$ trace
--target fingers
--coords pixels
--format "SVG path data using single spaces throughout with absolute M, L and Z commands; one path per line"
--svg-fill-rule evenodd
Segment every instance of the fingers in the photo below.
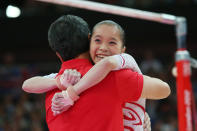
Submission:
M 72 81 L 72 85 L 74 85 L 80 80 L 81 76 L 81 74 L 75 70 L 74 73 Z
M 68 105 L 64 107 L 59 113 L 61 113 L 67 111 L 71 106 L 72 105 Z
M 63 74 L 61 76 L 60 80 L 61 84 L 65 86 L 66 87 L 70 86 L 71 85 L 69 81 L 70 79 L 70 75 L 69 77 L 70 71 L 69 70 L 65 70 Z
M 147 112 L 145 112 L 145 118 L 143 126 L 144 127 L 144 131 L 151 131 L 151 125 L 150 118 Z
M 62 109 L 64 105 L 64 95 L 63 97 L 62 93 L 57 93 L 53 96 L 51 106 L 52 104 L 52 111 L 57 111 Z
M 71 81 L 73 77 L 74 73 L 75 72 L 71 69 L 68 69 L 66 74 L 68 83 L 72 84 L 71 83 Z
M 70 75 L 73 75 L 71 76 L 70 77 L 70 82 L 72 85 L 73 85 L 77 83 L 80 79 L 81 75 L 78 71 L 77 73 L 77 70 L 73 69 L 75 70 L 71 70 L 70 72 Z
M 53 111 L 53 115 L 55 116 L 62 113 L 63 112 L 67 111 L 67 110 L 72 106 L 68 105 L 66 106 L 62 109 L 57 111 Z
M 54 103 L 51 107 L 52 111 L 59 111 L 63 109 L 64 105 L 57 105 L 59 106 L 56 105 L 55 107 Z
M 52 99 L 51 110 L 52 110 L 54 114 L 58 114 L 62 111 L 60 110 L 63 110 L 64 106 L 65 106 L 62 98 L 57 99 L 53 100 Z
M 51 105 L 55 108 L 59 108 L 64 105 L 64 100 L 62 99 L 56 99 L 58 100 L 53 100 Z
M 67 79 L 70 84 L 73 85 L 73 81 L 75 77 L 75 75 L 77 71 L 75 70 L 69 70 L 68 77 Z
M 60 98 L 64 98 L 64 97 L 60 91 L 59 93 L 55 93 L 52 99 L 53 100 Z
M 60 99 L 64 99 L 64 95 L 63 97 L 62 93 L 55 93 L 55 94 L 52 99 L 52 103 L 58 104 L 56 103 L 58 103 Z M 59 99 L 59 100 L 58 101 L 58 99 Z
M 55 106 L 52 102 L 52 106 L 51 109 L 53 113 L 54 117 L 55 116 L 62 113 L 63 112 L 68 110 L 71 106 L 72 105 L 68 105 L 62 104 L 64 105 L 60 105 L 56 106 L 58 105 Z
M 73 101 L 71 101 L 69 96 L 68 95 L 68 94 L 63 95 L 63 93 L 61 92 L 57 93 L 56 92 L 52 99 L 51 108 L 52 111 L 54 116 L 55 116 L 63 112 L 68 110 L 71 106 L 72 104 L 73 106 Z
M 61 83 L 65 86 L 67 87 L 75 84 L 80 80 L 81 75 L 78 71 L 77 73 L 77 70 L 73 69 L 75 70 L 69 69 L 67 70 L 65 70 L 60 79 Z
M 145 122 L 150 124 L 150 118 L 147 112 L 145 112 Z
M 59 113 L 59 111 L 52 111 L 54 116 L 58 115 Z

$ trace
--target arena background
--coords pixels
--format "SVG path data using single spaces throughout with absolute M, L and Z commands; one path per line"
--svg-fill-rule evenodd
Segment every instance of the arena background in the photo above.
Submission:
M 72 14 L 80 16 L 86 20 L 91 28 L 99 21 L 109 19 L 113 20 L 120 24 L 125 29 L 126 35 L 126 40 L 127 52 L 134 56 L 144 74 L 161 78 L 163 80 L 168 82 L 171 87 L 172 93 L 167 99 L 156 101 L 147 101 L 147 111 L 151 117 L 152 127 L 152 131 L 177 131 L 177 104 L 175 78 L 171 75 L 171 70 L 174 65 L 174 56 L 176 49 L 176 40 L 174 26 L 161 24 L 153 22 L 136 19 L 114 15 L 90 11 L 86 10 L 63 6 L 37 2 L 33 0 L 22 0 L 18 1 L 6 0 L 0 2 L 0 131 L 24 131 L 28 130 L 37 131 L 48 131 L 45 121 L 44 95 L 27 94 L 21 90 L 22 82 L 27 78 L 38 75 L 45 75 L 53 72 L 57 72 L 60 66 L 60 62 L 55 55 L 55 53 L 49 48 L 47 38 L 47 32 L 50 25 L 57 18 L 64 14 Z M 99 2 L 150 11 L 172 14 L 178 16 L 183 16 L 187 18 L 188 27 L 187 48 L 193 58 L 197 58 L 197 19 L 196 15 L 197 9 L 197 0 L 99 0 L 96 1 Z M 8 5 L 13 5 L 19 7 L 21 10 L 21 15 L 16 18 L 8 18 L 6 15 L 6 9 Z M 192 80 L 193 90 L 196 95 L 197 92 L 197 70 L 192 68 Z

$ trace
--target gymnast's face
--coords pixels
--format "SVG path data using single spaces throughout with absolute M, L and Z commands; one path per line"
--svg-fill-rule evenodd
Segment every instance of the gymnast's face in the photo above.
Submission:
M 125 51 L 125 47 L 123 47 L 123 43 L 121 37 L 120 38 L 120 33 L 119 29 L 115 26 L 111 25 L 103 24 L 102 25 L 98 25 L 94 30 L 91 38 L 90 45 L 90 55 L 94 63 L 96 63 L 102 59 L 108 56 L 109 56 L 122 53 Z

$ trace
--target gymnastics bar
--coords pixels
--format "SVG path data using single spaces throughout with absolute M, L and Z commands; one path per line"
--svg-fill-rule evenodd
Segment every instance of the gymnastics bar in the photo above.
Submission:
M 74 7 L 89 10 L 106 13 L 111 14 L 124 16 L 139 19 L 157 22 L 165 24 L 174 25 L 175 25 L 175 29 L 177 41 L 177 50 L 175 55 L 176 61 L 177 72 L 178 74 L 176 78 L 177 79 L 176 84 L 177 82 L 178 113 L 179 131 L 191 131 L 193 130 L 192 123 L 192 108 L 191 110 L 192 104 L 191 100 L 192 98 L 192 90 L 190 77 L 191 73 L 190 58 L 189 52 L 186 49 L 186 43 L 187 25 L 186 18 L 162 13 L 158 13 L 145 11 L 129 8 L 105 4 L 91 1 L 77 0 L 36 0 L 38 1 L 56 4 Z

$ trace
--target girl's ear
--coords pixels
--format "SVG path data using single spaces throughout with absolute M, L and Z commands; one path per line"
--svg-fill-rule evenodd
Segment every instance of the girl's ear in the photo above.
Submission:
M 124 46 L 121 51 L 121 53 L 125 53 L 126 49 L 126 46 Z
M 91 36 L 90 32 L 88 35 L 88 39 L 90 40 Z

